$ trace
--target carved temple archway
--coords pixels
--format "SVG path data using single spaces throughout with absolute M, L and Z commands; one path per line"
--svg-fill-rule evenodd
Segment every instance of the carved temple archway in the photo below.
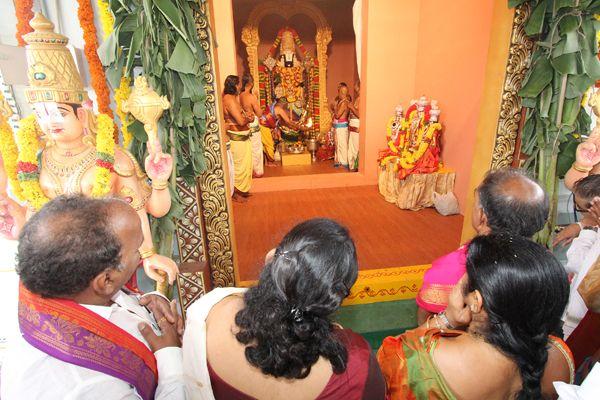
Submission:
M 255 82 L 259 82 L 259 65 L 258 46 L 260 42 L 259 31 L 259 26 L 263 18 L 269 15 L 277 15 L 283 17 L 287 22 L 292 17 L 299 14 L 303 14 L 312 19 L 316 27 L 315 44 L 316 42 L 316 57 L 318 62 L 319 74 L 319 86 L 321 89 L 319 92 L 320 130 L 322 133 L 328 131 L 331 125 L 332 117 L 328 107 L 328 103 L 326 90 L 327 84 L 327 52 L 328 46 L 332 39 L 332 30 L 322 12 L 315 6 L 308 2 L 297 1 L 287 4 L 283 7 L 280 1 L 268 1 L 257 5 L 252 11 L 245 26 L 243 27 L 241 36 L 243 42 L 246 46 L 248 57 L 247 61 L 253 78 Z M 255 93 L 258 97 L 261 94 Z

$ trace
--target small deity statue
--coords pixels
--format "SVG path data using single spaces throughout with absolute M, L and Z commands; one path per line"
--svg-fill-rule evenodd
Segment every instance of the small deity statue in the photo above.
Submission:
M 137 211 L 142 225 L 144 240 L 140 247 L 140 253 L 147 276 L 162 282 L 166 273 L 172 283 L 178 268 L 171 259 L 157 254 L 154 250 L 148 216 L 161 217 L 169 211 L 171 204 L 168 182 L 173 166 L 171 156 L 162 152 L 159 142 L 150 138 L 148 146 L 149 154 L 145 161 L 145 174 L 131 154 L 114 143 L 114 124 L 108 116 L 94 114 L 71 54 L 67 48 L 68 38 L 53 31 L 54 25 L 38 12 L 31 21 L 33 32 L 23 36 L 28 45 L 26 49 L 30 84 L 25 94 L 35 114 L 21 121 L 21 128 L 17 134 L 19 149 L 17 168 L 18 181 L 25 198 L 28 215 L 36 211 L 47 201 L 60 195 L 80 193 L 93 197 L 118 196 L 125 200 Z M 153 182 L 149 186 L 148 178 Z
M 389 120 L 388 127 L 388 148 L 379 153 L 379 162 L 382 167 L 392 163 L 397 170 L 399 179 L 403 179 L 413 173 L 432 173 L 438 170 L 440 163 L 440 152 L 439 137 L 442 125 L 438 122 L 440 111 L 435 100 L 430 103 L 424 95 L 418 100 L 411 100 L 410 105 L 406 111 L 406 117 L 402 117 L 402 107 L 396 107 L 396 115 Z

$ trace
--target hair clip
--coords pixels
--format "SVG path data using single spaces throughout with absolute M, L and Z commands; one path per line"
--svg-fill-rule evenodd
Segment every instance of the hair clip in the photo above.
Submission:
M 293 307 L 290 312 L 290 314 L 293 320 L 293 322 L 298 323 L 302 323 L 304 320 L 304 312 L 300 309 L 296 307 Z
M 290 252 L 288 251 L 282 251 L 284 252 L 276 253 L 276 257 L 278 258 L 280 257 L 286 259 L 284 260 L 292 261 L 292 258 L 289 256 Z

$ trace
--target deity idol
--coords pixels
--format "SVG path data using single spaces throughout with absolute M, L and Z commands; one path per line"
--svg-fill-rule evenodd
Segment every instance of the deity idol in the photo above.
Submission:
M 309 83 L 316 70 L 316 61 L 304 51 L 304 60 L 297 59 L 295 32 L 289 28 L 283 28 L 278 35 L 279 47 L 279 52 L 277 56 L 277 47 L 273 47 L 260 69 L 261 81 L 265 82 L 266 91 L 261 96 L 261 101 L 265 101 L 264 107 L 269 107 L 272 114 L 276 103 L 285 104 L 285 108 L 290 111 L 290 117 L 304 125 L 310 125 L 309 130 L 313 127 L 311 119 L 309 122 L 309 112 L 312 93 Z M 281 138 L 288 143 L 292 143 L 301 139 L 300 130 L 296 129 L 286 130 L 285 128 Z
M 145 272 L 154 280 L 163 281 L 166 273 L 170 282 L 174 281 L 177 265 L 169 258 L 156 254 L 153 245 L 148 216 L 161 217 L 169 211 L 171 204 L 168 182 L 173 167 L 171 155 L 162 153 L 159 141 L 149 138 L 149 155 L 144 162 L 147 176 L 130 153 L 116 145 L 113 138 L 114 124 L 107 115 L 94 115 L 72 56 L 67 48 L 68 38 L 53 31 L 54 25 L 38 12 L 30 23 L 34 31 L 23 37 L 28 44 L 26 48 L 30 86 L 25 91 L 27 100 L 33 107 L 35 118 L 31 116 L 21 121 L 21 128 L 17 134 L 19 150 L 17 167 L 18 181 L 25 200 L 28 215 L 38 210 L 48 200 L 63 194 L 81 193 L 93 197 L 117 196 L 125 200 L 137 211 L 142 224 L 144 240 L 139 249 Z M 148 177 L 153 182 L 150 186 L 147 181 Z M 12 170 L 5 165 L 7 171 Z
M 416 101 L 412 101 L 406 112 L 406 117 L 402 117 L 402 107 L 397 107 L 396 116 L 391 118 L 388 127 L 388 148 L 379 153 L 379 163 L 383 168 L 392 162 L 398 170 L 398 179 L 404 179 L 411 174 L 416 173 L 422 174 L 435 172 L 439 169 L 440 161 L 440 147 L 439 138 L 442 126 L 438 121 L 441 112 L 435 100 L 429 102 L 425 96 Z

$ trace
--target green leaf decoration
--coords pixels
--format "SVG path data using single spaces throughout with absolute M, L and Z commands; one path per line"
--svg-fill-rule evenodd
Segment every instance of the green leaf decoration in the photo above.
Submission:
M 527 81 L 521 89 L 519 93 L 520 97 L 537 97 L 547 85 L 551 82 L 553 69 L 551 63 L 547 58 L 544 57 L 539 59 L 537 63 L 533 67 Z
M 578 73 L 578 69 L 577 56 L 573 53 L 567 53 L 569 54 L 564 54 L 551 60 L 552 67 L 561 74 L 565 75 L 569 74 L 573 74 L 573 75 Z
M 172 70 L 180 72 L 186 74 L 196 74 L 199 72 L 200 66 L 196 61 L 194 55 L 191 51 L 189 47 L 183 38 L 179 38 L 177 42 L 174 50 L 170 57 L 166 67 Z
M 111 86 L 117 87 L 124 72 L 131 79 L 134 67 L 140 67 L 152 87 L 161 95 L 167 96 L 172 107 L 164 113 L 158 123 L 159 138 L 165 152 L 174 152 L 174 169 L 177 176 L 192 186 L 206 166 L 203 147 L 207 113 L 206 81 L 203 68 L 208 61 L 208 56 L 202 47 L 196 29 L 196 21 L 208 26 L 208 18 L 198 5 L 205 0 L 107 0 L 115 18 L 114 39 L 98 48 Z M 182 217 L 183 210 L 178 193 L 171 188 L 172 206 L 167 216 L 157 219 L 151 219 L 153 238 L 161 254 L 173 255 L 173 237 L 177 220 Z M 129 149 L 142 165 L 147 154 L 146 145 L 147 136 L 140 121 L 133 121 L 129 128 L 133 136 L 132 144 Z
M 563 176 L 574 160 L 574 155 L 581 136 L 589 132 L 591 121 L 590 116 L 580 104 L 585 92 L 600 79 L 600 62 L 598 58 L 598 44 L 597 33 L 600 28 L 600 22 L 595 19 L 594 14 L 600 13 L 600 0 L 538 0 L 511 1 L 507 3 L 511 7 L 527 5 L 532 11 L 525 27 L 526 34 L 537 40 L 530 61 L 530 69 L 519 93 L 523 107 L 527 110 L 521 134 L 521 152 L 527 156 L 524 164 L 542 184 L 552 200 L 548 223 L 536 237 L 544 244 L 550 245 L 551 232 L 556 220 L 558 178 Z
M 180 13 L 176 7 L 171 0 L 153 0 L 153 2 L 160 11 L 170 23 L 173 28 L 185 39 L 188 39 L 187 34 L 184 32 L 182 22 L 180 17 Z
M 536 6 L 534 10 L 531 14 L 529 19 L 525 27 L 525 31 L 527 35 L 535 35 L 541 33 L 545 17 L 547 2 L 543 1 Z
M 561 35 L 567 34 L 567 33 L 571 32 L 575 32 L 578 27 L 579 27 L 580 19 L 577 17 L 573 15 L 567 15 L 559 21 L 559 27 Z

